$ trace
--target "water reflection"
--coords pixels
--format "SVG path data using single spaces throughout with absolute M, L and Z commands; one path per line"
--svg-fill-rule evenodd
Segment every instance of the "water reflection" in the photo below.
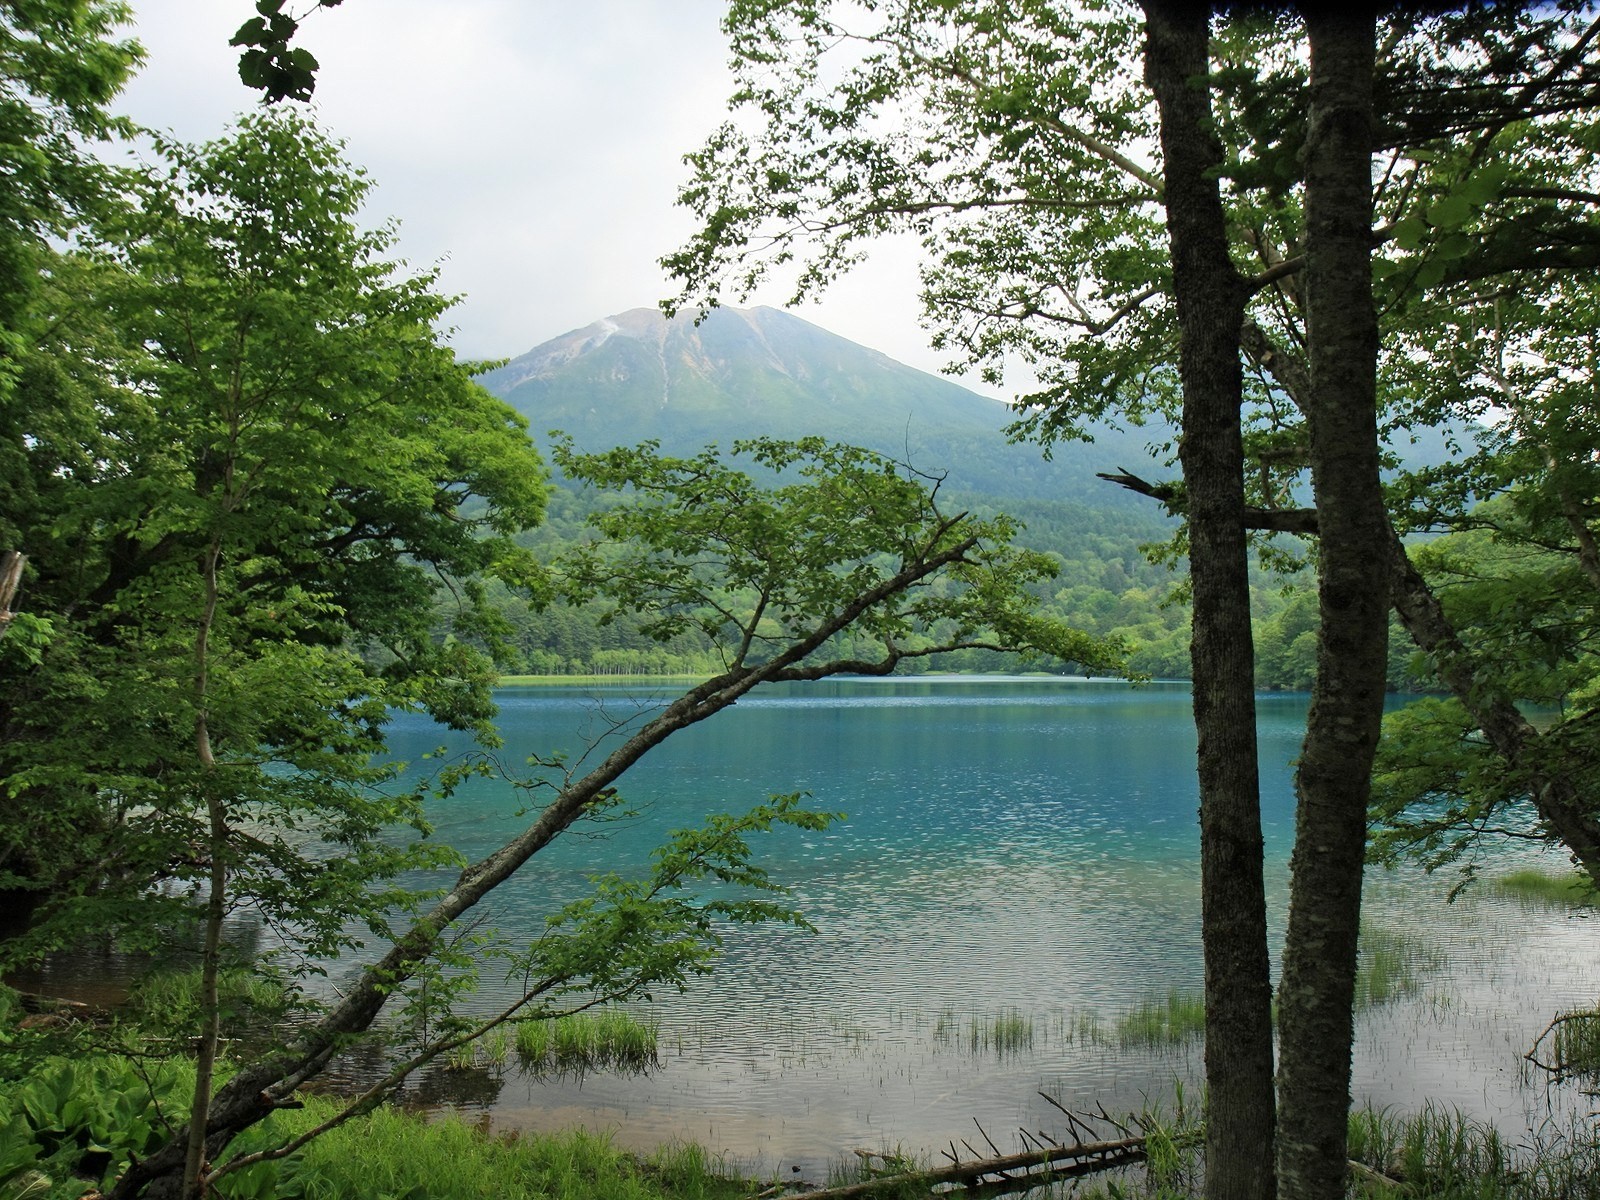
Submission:
M 579 894 L 590 871 L 640 869 L 661 832 L 781 791 L 806 790 L 817 807 L 849 814 L 823 834 L 784 832 L 762 854 L 819 930 L 811 937 L 788 930 L 736 930 L 716 977 L 652 1007 L 663 1028 L 662 1068 L 647 1078 L 527 1079 L 510 1069 L 492 1110 L 497 1124 L 537 1129 L 581 1120 L 642 1148 L 668 1137 L 693 1138 L 746 1162 L 820 1164 L 852 1146 L 933 1149 L 973 1131 L 1060 1130 L 1059 1116 L 1038 1091 L 1080 1108 L 1136 1109 L 1201 1086 L 1200 1045 L 1192 1040 L 1162 1049 L 1127 1049 L 1114 1034 L 1119 1015 L 1142 999 L 1200 988 L 1194 735 L 1186 687 L 956 679 L 838 682 L 756 698 L 676 738 L 625 780 L 624 795 L 645 814 L 604 841 L 580 841 L 541 858 L 495 906 L 502 928 L 530 928 L 553 901 Z M 1369 919 L 1439 949 L 1439 964 L 1408 993 L 1361 1015 L 1355 1069 L 1359 1096 L 1408 1109 L 1434 1099 L 1494 1121 L 1512 1137 L 1582 1101 L 1523 1085 L 1519 1057 L 1555 1007 L 1590 1002 L 1600 987 L 1590 928 L 1484 896 L 1447 907 L 1435 883 L 1403 874 L 1373 879 Z M 616 689 L 529 689 L 506 692 L 507 745 L 570 752 L 642 702 Z M 1260 740 L 1273 938 L 1281 937 L 1293 812 L 1290 766 L 1303 729 L 1305 697 L 1263 698 Z M 434 814 L 445 835 L 479 853 L 514 827 L 505 797 L 487 784 Z M 964 1031 L 1011 1010 L 1029 1018 L 1034 1035 L 1021 1053 L 974 1052 Z
M 556 843 L 492 899 L 492 925 L 527 937 L 553 906 L 584 893 L 590 873 L 642 870 L 663 833 L 786 791 L 806 790 L 816 808 L 849 814 L 825 832 L 783 831 L 761 843 L 760 857 L 818 928 L 733 930 L 717 974 L 649 1008 L 661 1024 L 661 1067 L 644 1077 L 530 1078 L 515 1068 L 424 1072 L 410 1092 L 415 1101 L 489 1112 L 498 1126 L 544 1129 L 583 1122 L 642 1149 L 672 1138 L 693 1139 L 755 1167 L 804 1166 L 812 1179 L 852 1146 L 930 1151 L 972 1134 L 975 1120 L 1006 1150 L 1019 1148 L 1017 1130 L 1060 1132 L 1061 1120 L 1039 1090 L 1074 1108 L 1137 1109 L 1201 1087 L 1200 1045 L 1192 1039 L 1158 1049 L 1123 1046 L 1116 1023 L 1135 1003 L 1201 987 L 1194 742 L 1187 688 L 1036 680 L 836 681 L 755 698 L 675 738 L 624 780 L 624 797 L 642 815 Z M 1398 996 L 1360 1014 L 1354 1078 L 1360 1099 L 1405 1110 L 1439 1102 L 1492 1121 L 1515 1140 L 1548 1119 L 1588 1111 L 1576 1087 L 1551 1090 L 1525 1079 L 1520 1057 L 1555 1010 L 1592 1005 L 1600 989 L 1593 923 L 1479 894 L 1447 906 L 1442 885 L 1411 874 L 1376 874 L 1368 884 L 1368 921 L 1403 944 L 1428 947 L 1427 965 Z M 501 708 L 509 761 L 559 751 L 576 760 L 592 737 L 645 714 L 661 697 L 611 689 L 508 689 Z M 1271 929 L 1281 938 L 1293 804 L 1290 768 L 1304 726 L 1304 697 L 1263 698 L 1260 737 Z M 442 837 L 476 857 L 523 826 L 522 799 L 502 781 L 475 779 L 430 813 Z M 416 763 L 445 738 L 426 721 L 402 717 L 394 729 L 397 754 Z M 1002 1053 L 974 1031 L 1010 1012 L 1029 1022 L 1029 1037 Z M 510 985 L 490 976 L 482 991 L 485 1006 L 511 995 Z

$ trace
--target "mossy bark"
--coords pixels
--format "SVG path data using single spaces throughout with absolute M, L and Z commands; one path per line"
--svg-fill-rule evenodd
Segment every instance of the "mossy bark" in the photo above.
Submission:
M 1193 607 L 1193 698 L 1198 739 L 1208 1107 L 1205 1192 L 1209 1200 L 1264 1200 L 1273 1194 L 1274 1109 L 1270 974 L 1266 930 L 1242 452 L 1240 332 L 1247 289 L 1231 262 L 1216 169 L 1222 165 L 1207 88 L 1209 19 L 1204 7 L 1147 2 L 1146 78 L 1158 102 L 1174 294 L 1180 325 L 1180 367 L 1183 389 L 1181 460 L 1186 491 Z

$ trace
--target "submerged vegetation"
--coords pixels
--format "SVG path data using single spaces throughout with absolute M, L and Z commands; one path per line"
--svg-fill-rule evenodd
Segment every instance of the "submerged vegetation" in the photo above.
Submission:
M 1592 1082 L 1600 1079 L 1600 1007 L 1589 1010 L 1572 1011 L 1558 1014 L 1540 1035 L 1526 1057 L 1528 1062 L 1546 1072 L 1556 1081 L 1578 1078 Z
M 518 1027 L 515 1040 L 517 1056 L 524 1069 L 537 1074 L 556 1073 L 580 1073 L 598 1068 L 640 1072 L 658 1065 L 659 1022 L 653 1019 L 641 1019 L 619 1008 L 569 1014 L 549 1021 L 528 1022 Z
M 1116 1027 L 1119 1044 L 1124 1048 L 1165 1046 L 1179 1044 L 1203 1035 L 1205 1027 L 1205 1012 L 1203 996 L 1200 992 L 1171 989 L 1164 999 L 1148 998 L 1139 1002 L 1119 1018 Z
M 1594 903 L 1595 893 L 1593 885 L 1585 876 L 1573 871 L 1552 872 L 1529 868 L 1494 877 L 1488 884 L 1489 888 L 1497 893 L 1552 907 L 1573 907 Z

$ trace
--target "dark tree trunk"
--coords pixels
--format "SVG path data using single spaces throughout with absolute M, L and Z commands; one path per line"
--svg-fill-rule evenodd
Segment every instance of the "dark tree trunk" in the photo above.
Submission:
M 1240 416 L 1242 382 L 1239 339 L 1246 290 L 1229 257 L 1225 220 L 1215 173 L 1223 158 L 1213 133 L 1207 86 L 1209 21 L 1204 7 L 1147 2 L 1146 78 L 1159 104 L 1165 195 L 1180 335 L 1180 369 L 1184 393 L 1181 459 L 1186 490 L 1193 606 L 1192 660 L 1198 751 L 1206 1024 L 1205 1060 L 1208 1097 L 1206 1195 L 1212 1200 L 1264 1200 L 1274 1192 L 1271 994 L 1264 894 Z
M 1310 454 L 1320 533 L 1318 662 L 1307 729 L 1297 776 L 1298 806 L 1289 916 L 1281 987 L 1278 1158 L 1279 1195 L 1296 1200 L 1340 1200 L 1345 1190 L 1353 1000 L 1371 767 L 1381 727 L 1387 651 L 1388 525 L 1379 478 L 1376 396 L 1377 319 L 1371 292 L 1371 155 L 1375 20 L 1372 10 L 1316 10 L 1308 15 L 1311 79 L 1306 151 L 1306 277 L 1311 394 L 1309 410 Z

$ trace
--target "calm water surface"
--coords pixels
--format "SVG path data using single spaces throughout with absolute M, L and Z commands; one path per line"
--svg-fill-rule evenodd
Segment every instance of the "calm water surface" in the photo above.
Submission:
M 492 922 L 504 931 L 536 930 L 551 904 L 583 893 L 589 873 L 640 870 L 664 832 L 789 791 L 808 791 L 816 808 L 848 814 L 824 833 L 781 832 L 760 843 L 759 854 L 818 930 L 735 930 L 718 971 L 683 997 L 659 995 L 649 1011 L 662 1022 L 663 1067 L 646 1078 L 529 1079 L 512 1067 L 461 1082 L 502 1127 L 611 1127 L 628 1146 L 689 1138 L 763 1168 L 802 1164 L 810 1177 L 854 1146 L 925 1151 L 977 1136 L 975 1121 L 1005 1150 L 1019 1149 L 1017 1127 L 1060 1133 L 1061 1123 L 1040 1089 L 1072 1107 L 1134 1108 L 1200 1088 L 1199 1045 L 1148 1051 L 1118 1045 L 1116 1019 L 1139 1001 L 1201 986 L 1194 738 L 1187 685 L 1020 679 L 926 678 L 831 682 L 758 695 L 671 740 L 623 780 L 623 795 L 639 817 L 558 842 L 495 896 Z M 1594 927 L 1571 916 L 1481 896 L 1446 906 L 1441 882 L 1380 873 L 1369 881 L 1369 925 L 1410 938 L 1429 961 L 1413 992 L 1363 1013 L 1358 1031 L 1357 1094 L 1377 1105 L 1442 1102 L 1494 1121 L 1513 1137 L 1585 1103 L 1525 1081 L 1520 1056 L 1555 1010 L 1591 1004 L 1600 992 Z M 622 688 L 509 688 L 500 695 L 507 764 L 559 750 L 575 761 L 607 729 L 635 725 L 669 694 Z M 1263 696 L 1260 708 L 1261 765 L 1274 941 L 1281 933 L 1293 815 L 1290 765 L 1303 731 L 1305 697 Z M 517 793 L 500 780 L 476 780 L 433 813 L 440 836 L 475 858 L 525 824 Z M 1014 1010 L 1033 1023 L 1032 1046 L 1008 1055 L 972 1043 L 972 1027 Z M 431 723 L 406 718 L 393 731 L 397 754 L 413 762 L 445 740 Z M 434 1077 L 419 1086 L 434 1097 L 451 1081 Z

